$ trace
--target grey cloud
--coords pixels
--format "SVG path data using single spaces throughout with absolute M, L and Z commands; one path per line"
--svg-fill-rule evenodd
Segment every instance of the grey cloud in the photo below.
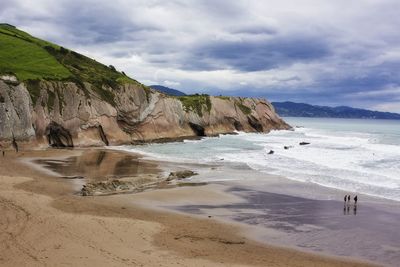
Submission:
M 223 41 L 206 43 L 196 48 L 193 53 L 194 57 L 189 59 L 193 69 L 217 69 L 221 67 L 236 69 L 242 71 L 258 71 L 271 69 L 292 64 L 297 62 L 310 61 L 320 59 L 329 56 L 331 52 L 328 44 L 322 39 L 315 37 L 300 36 L 296 37 L 286 36 L 288 37 L 280 37 L 269 40 L 253 41 Z M 190 67 L 188 63 L 184 66 Z
M 240 34 L 259 35 L 274 35 L 278 33 L 278 30 L 274 27 L 267 25 L 263 25 L 259 24 L 257 25 L 247 25 L 232 27 L 234 28 L 230 29 L 230 32 L 234 34 Z

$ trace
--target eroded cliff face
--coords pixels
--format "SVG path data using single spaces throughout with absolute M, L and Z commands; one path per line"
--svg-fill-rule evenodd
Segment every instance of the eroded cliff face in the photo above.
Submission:
M 2 76 L 0 80 L 0 141 L 4 143 L 10 142 L 14 136 L 17 141 L 36 146 L 61 145 L 70 146 L 69 135 L 73 146 L 97 146 L 126 144 L 159 140 L 172 140 L 186 137 L 201 136 L 212 136 L 225 133 L 230 133 L 236 130 L 250 132 L 267 132 L 273 129 L 287 129 L 291 127 L 278 117 L 270 103 L 262 99 L 248 98 L 207 97 L 207 105 L 197 104 L 196 108 L 186 105 L 179 98 L 167 96 L 137 84 L 126 84 L 117 88 L 102 88 L 108 90 L 109 94 L 100 94 L 88 83 L 78 85 L 72 82 L 61 82 L 39 81 L 32 83 L 20 83 L 13 78 Z

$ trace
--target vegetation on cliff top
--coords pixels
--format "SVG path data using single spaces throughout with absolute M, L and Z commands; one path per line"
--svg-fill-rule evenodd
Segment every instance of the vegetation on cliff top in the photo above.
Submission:
M 92 59 L 70 50 L 40 39 L 34 37 L 8 24 L 0 24 L 0 74 L 13 74 L 21 81 L 25 82 L 29 85 L 31 80 L 69 81 L 74 82 L 84 90 L 84 82 L 92 83 L 94 91 L 104 100 L 115 106 L 113 93 L 103 87 L 105 86 L 110 87 L 115 89 L 119 85 L 126 83 L 135 83 L 142 87 L 140 83 L 119 72 L 112 66 L 106 66 Z M 31 94 L 35 94 L 35 88 L 28 88 Z
M 242 103 L 238 101 L 236 101 L 235 104 L 243 113 L 243 114 L 248 115 L 250 115 L 252 111 L 251 108 L 250 108 Z
M 57 79 L 55 80 L 65 79 L 71 76 L 70 72 L 66 67 L 61 64 L 42 47 L 43 42 L 36 41 L 34 37 L 29 37 L 27 34 L 9 26 L 4 26 L 0 25 L 0 74 L 12 74 L 16 75 L 18 79 L 24 81 L 30 79 Z
M 196 113 L 200 116 L 204 115 L 203 114 L 203 109 L 205 108 L 207 112 L 210 112 L 211 108 L 211 100 L 209 95 L 205 94 L 199 95 L 200 94 L 197 94 L 193 95 L 181 96 L 177 97 L 181 102 L 183 106 L 185 111 L 192 111 Z

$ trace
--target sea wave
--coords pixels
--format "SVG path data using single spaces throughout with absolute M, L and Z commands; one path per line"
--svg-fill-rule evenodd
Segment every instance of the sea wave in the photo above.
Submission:
M 148 157 L 167 161 L 195 163 L 220 163 L 225 162 L 245 164 L 257 171 L 281 175 L 297 181 L 317 184 L 328 187 L 367 194 L 374 196 L 400 201 L 400 137 L 392 134 L 390 143 L 380 141 L 386 138 L 384 134 L 352 131 L 336 131 L 303 127 L 294 129 L 296 131 L 274 131 L 268 134 L 241 133 L 234 135 L 222 136 L 218 138 L 206 138 L 201 140 L 176 143 L 146 145 L 142 146 L 123 146 L 117 148 L 143 154 Z M 309 142 L 309 145 L 299 145 L 300 142 Z M 271 149 L 274 153 L 270 154 Z

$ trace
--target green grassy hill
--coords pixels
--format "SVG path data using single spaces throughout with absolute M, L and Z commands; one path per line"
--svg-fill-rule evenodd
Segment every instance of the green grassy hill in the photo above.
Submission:
M 8 24 L 0 24 L 0 74 L 12 74 L 32 88 L 39 80 L 58 81 L 71 81 L 79 85 L 84 89 L 84 82 L 92 83 L 93 87 L 100 97 L 111 103 L 113 98 L 108 90 L 104 90 L 104 85 L 114 88 L 119 85 L 127 83 L 135 83 L 147 89 L 145 86 L 130 78 L 123 73 L 119 72 L 112 66 L 106 66 L 90 58 L 52 43 L 34 37 Z
M 62 80 L 78 80 L 97 84 L 102 82 L 112 85 L 115 83 L 136 82 L 118 71 L 111 66 L 106 66 L 94 60 L 70 50 L 64 48 L 46 41 L 36 38 L 8 24 L 0 24 L 0 73 L 4 74 L 8 73 L 16 75 L 19 80 L 24 81 L 31 79 Z
M 94 91 L 104 100 L 115 106 L 113 93 L 103 87 L 106 86 L 116 89 L 118 85 L 129 83 L 134 83 L 145 90 L 147 94 L 150 90 L 150 88 L 125 75 L 124 73 L 119 72 L 112 66 L 107 66 L 85 56 L 55 44 L 34 37 L 8 24 L 0 24 L 0 74 L 14 74 L 18 79 L 26 84 L 34 104 L 40 93 L 40 86 L 39 82 L 42 80 L 53 81 L 68 81 L 76 83 L 86 93 L 84 82 L 92 84 Z M 195 95 L 193 96 L 183 96 L 177 97 L 182 103 L 186 110 L 192 110 L 202 114 L 202 108 L 203 106 L 210 110 L 211 103 L 209 97 L 205 95 Z
M 72 76 L 71 72 L 64 66 L 57 61 L 53 56 L 48 53 L 44 47 L 50 46 L 54 46 L 54 49 L 61 49 L 49 43 L 47 43 L 39 40 L 17 29 L 7 25 L 0 25 L 0 74 L 8 73 L 15 74 L 19 80 L 24 81 L 30 79 L 65 79 Z

